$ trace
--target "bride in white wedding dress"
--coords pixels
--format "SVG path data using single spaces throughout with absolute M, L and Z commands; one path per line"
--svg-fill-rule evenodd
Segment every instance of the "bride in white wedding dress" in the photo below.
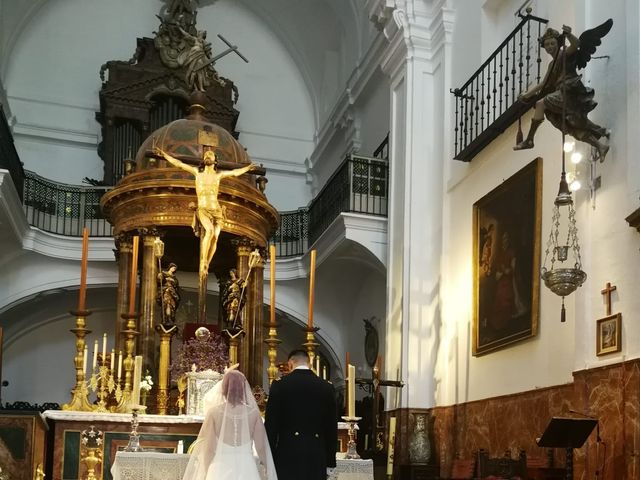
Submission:
M 278 480 L 262 419 L 249 385 L 243 374 L 236 370 L 228 370 L 224 375 L 223 380 L 207 393 L 204 400 L 206 412 L 204 421 L 193 449 L 183 480 Z

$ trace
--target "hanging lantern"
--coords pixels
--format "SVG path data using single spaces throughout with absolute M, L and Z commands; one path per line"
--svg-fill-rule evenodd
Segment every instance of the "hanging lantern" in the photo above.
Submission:
M 561 322 L 566 320 L 564 297 L 572 293 L 583 284 L 587 277 L 586 273 L 582 269 L 580 252 L 573 200 L 566 179 L 566 172 L 562 170 L 559 191 L 554 203 L 551 232 L 547 244 L 542 272 L 542 278 L 547 288 L 557 295 L 562 297 Z M 566 227 L 563 227 L 561 209 L 566 209 Z M 566 230 L 566 240 L 562 243 L 561 231 Z M 547 269 L 547 263 L 550 255 L 550 267 Z
M 574 149 L 566 141 L 566 82 L 563 82 L 562 89 L 562 169 L 558 194 L 554 202 L 552 221 L 552 226 L 545 253 L 545 257 L 542 269 L 542 278 L 547 288 L 557 295 L 562 297 L 561 322 L 566 322 L 566 314 L 564 298 L 583 284 L 587 277 L 586 273 L 582 269 L 574 206 L 571 192 L 566 179 L 565 162 L 565 155 Z M 562 57 L 563 78 L 565 77 L 566 67 L 566 49 L 564 33 L 561 37 L 561 47 L 564 51 Z M 560 210 L 566 208 L 566 225 Z M 547 268 L 547 261 L 551 253 L 550 268 Z M 563 236 L 566 230 L 566 240 L 561 244 Z

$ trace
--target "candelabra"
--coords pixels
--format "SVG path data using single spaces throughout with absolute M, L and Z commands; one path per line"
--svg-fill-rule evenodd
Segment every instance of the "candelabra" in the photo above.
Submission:
M 361 459 L 356 450 L 356 443 L 355 439 L 357 422 L 363 417 L 358 417 L 342 416 L 343 420 L 348 423 L 348 432 L 349 438 L 347 452 L 344 458 L 347 459 Z

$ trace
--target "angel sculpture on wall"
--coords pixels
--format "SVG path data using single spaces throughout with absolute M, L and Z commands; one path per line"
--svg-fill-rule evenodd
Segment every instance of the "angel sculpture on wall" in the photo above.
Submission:
M 527 137 L 515 146 L 513 150 L 531 149 L 534 145 L 535 132 L 544 120 L 545 115 L 554 126 L 567 134 L 596 148 L 602 162 L 609 149 L 609 145 L 600 138 L 609 136 L 609 131 L 588 119 L 588 113 L 596 107 L 597 103 L 593 100 L 594 90 L 584 85 L 577 70 L 585 68 L 600 44 L 602 39 L 610 30 L 613 23 L 611 18 L 600 25 L 581 34 L 579 38 L 572 34 L 569 26 L 563 26 L 562 33 L 549 27 L 538 41 L 548 54 L 553 58 L 541 83 L 533 86 L 519 96 L 519 101 L 528 102 L 539 96 L 535 106 L 535 110 Z M 565 38 L 569 44 L 563 49 Z

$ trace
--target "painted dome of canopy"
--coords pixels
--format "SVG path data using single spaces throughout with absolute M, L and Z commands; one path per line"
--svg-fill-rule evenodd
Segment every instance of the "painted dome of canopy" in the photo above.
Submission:
M 136 165 L 136 171 L 155 168 L 154 161 L 149 156 L 149 152 L 153 151 L 154 147 L 161 149 L 187 163 L 199 165 L 204 155 L 205 145 L 214 145 L 218 160 L 222 164 L 246 164 L 251 162 L 243 146 L 224 128 L 208 121 L 202 114 L 202 108 L 199 104 L 195 104 L 190 107 L 190 113 L 186 118 L 173 121 L 151 133 L 138 150 L 135 161 Z

